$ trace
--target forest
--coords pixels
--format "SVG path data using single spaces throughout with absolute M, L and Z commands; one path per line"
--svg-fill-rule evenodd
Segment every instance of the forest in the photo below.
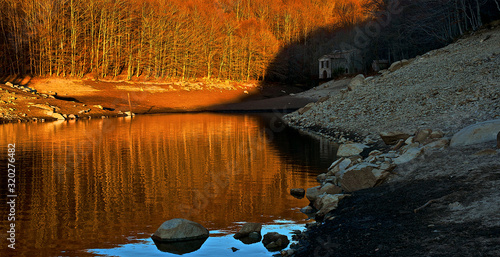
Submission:
M 489 20 L 498 18 L 500 10 L 499 0 L 286 0 L 274 1 L 252 0 L 13 0 L 0 0 L 0 74 L 29 74 L 35 76 L 61 76 L 103 78 L 122 78 L 169 79 L 186 80 L 199 78 L 230 81 L 269 80 L 297 83 L 317 77 L 317 58 L 339 48 L 355 48 L 360 51 L 364 68 L 374 59 L 398 59 L 407 58 L 450 42 L 467 31 L 477 29 Z

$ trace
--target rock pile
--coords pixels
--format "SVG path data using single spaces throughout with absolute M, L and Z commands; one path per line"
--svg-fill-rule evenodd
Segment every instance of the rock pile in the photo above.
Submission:
M 343 156 L 334 162 L 329 168 L 327 173 L 318 175 L 317 180 L 321 185 L 307 189 L 306 194 L 307 199 L 310 201 L 310 205 L 301 209 L 301 211 L 307 214 L 313 213 L 318 221 L 323 219 L 328 213 L 337 208 L 338 202 L 352 192 L 376 186 L 385 181 L 388 177 L 398 165 L 408 162 L 420 156 L 425 152 L 429 152 L 447 147 L 449 143 L 449 139 L 443 138 L 443 133 L 440 131 L 433 131 L 430 129 L 423 129 L 415 132 L 413 135 L 405 134 L 401 132 L 385 132 L 380 134 L 380 138 L 388 145 L 385 152 L 378 150 L 372 150 L 365 159 L 358 154 L 368 146 L 360 144 L 350 143 L 339 146 L 339 156 Z M 355 151 L 340 150 L 350 148 L 358 149 Z

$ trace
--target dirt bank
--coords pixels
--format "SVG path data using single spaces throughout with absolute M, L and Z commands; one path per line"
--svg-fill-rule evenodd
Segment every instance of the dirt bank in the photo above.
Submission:
M 220 83 L 194 82 L 158 82 L 100 81 L 57 78 L 29 78 L 17 79 L 8 77 L 1 79 L 7 83 L 0 83 L 0 118 L 1 122 L 44 120 L 53 120 L 61 116 L 68 119 L 71 114 L 79 118 L 124 116 L 130 109 L 128 98 L 134 114 L 143 114 L 173 112 L 214 111 L 268 111 L 272 110 L 287 111 L 293 111 L 319 99 L 312 97 L 294 97 L 293 94 L 303 91 L 303 88 L 275 85 L 265 87 L 255 83 L 247 83 L 225 82 Z

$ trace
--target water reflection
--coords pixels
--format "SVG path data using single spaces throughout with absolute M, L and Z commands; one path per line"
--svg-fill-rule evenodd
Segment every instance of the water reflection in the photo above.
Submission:
M 172 254 L 182 255 L 188 253 L 194 252 L 200 249 L 203 244 L 207 239 L 206 237 L 205 239 L 201 239 L 185 241 L 177 242 L 168 242 L 168 243 L 155 240 L 153 240 L 153 241 L 158 249 L 159 250 L 163 252 L 174 253 Z
M 291 141 L 299 140 L 298 135 L 286 136 L 287 131 L 275 134 L 274 138 L 263 128 L 267 121 L 260 117 L 244 115 L 187 114 L 144 116 L 131 119 L 112 119 L 69 122 L 29 124 L 7 124 L 0 126 L 2 163 L 6 163 L 7 143 L 16 143 L 17 185 L 17 225 L 19 229 L 16 253 L 29 256 L 42 255 L 85 255 L 84 249 L 106 248 L 130 242 L 129 236 L 147 238 L 166 220 L 179 217 L 193 220 L 208 228 L 233 232 L 236 228 L 235 222 L 248 221 L 272 224 L 275 219 L 303 221 L 305 216 L 292 208 L 308 205 L 307 199 L 298 200 L 288 194 L 290 188 L 316 186 L 315 177 L 320 167 L 313 167 L 311 159 L 316 159 L 300 148 L 318 148 L 318 141 L 312 145 L 291 145 Z M 319 155 L 323 163 L 329 163 L 333 157 Z M 293 154 L 280 150 L 285 144 Z M 2 201 L 5 201 L 6 187 L 2 187 Z M 6 182 L 6 173 L 1 173 L 0 179 Z M 7 209 L 2 208 L 0 214 L 5 217 Z M 2 220 L 2 227 L 6 228 L 8 224 L 6 220 Z M 9 251 L 3 248 L 2 253 Z

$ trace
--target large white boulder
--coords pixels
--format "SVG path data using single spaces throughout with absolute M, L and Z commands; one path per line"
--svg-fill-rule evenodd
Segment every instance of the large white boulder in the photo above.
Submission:
M 497 120 L 492 120 L 478 123 L 467 127 L 461 130 L 454 135 L 451 140 L 450 145 L 451 147 L 471 145 L 474 144 L 482 143 L 490 141 L 495 141 L 500 130 L 500 119 L 495 119 Z
M 165 242 L 169 242 L 184 241 L 200 239 L 206 239 L 209 235 L 209 231 L 200 224 L 195 222 L 184 219 L 178 218 L 164 222 L 157 230 L 152 237 L 155 240 Z
M 363 85 L 365 81 L 365 78 L 363 74 L 359 74 L 353 78 L 349 83 L 348 88 L 349 91 L 353 91 L 354 89 Z

